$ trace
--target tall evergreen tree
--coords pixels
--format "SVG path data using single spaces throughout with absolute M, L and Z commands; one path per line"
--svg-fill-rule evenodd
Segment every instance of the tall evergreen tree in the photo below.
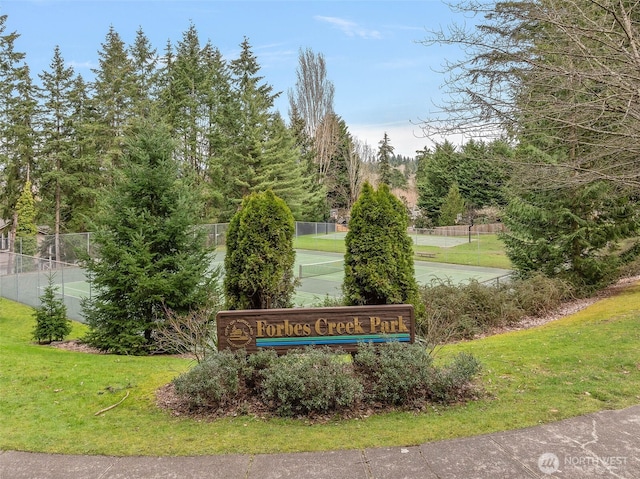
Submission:
M 176 155 L 180 162 L 201 177 L 204 173 L 207 159 L 202 156 L 201 145 L 206 135 L 205 127 L 209 124 L 203 116 L 203 105 L 208 86 L 208 80 L 203 61 L 203 54 L 196 28 L 192 23 L 188 30 L 183 33 L 182 40 L 176 45 L 175 52 L 171 61 L 167 66 L 165 87 L 162 93 L 164 111 L 173 130 L 173 134 L 177 141 Z
M 99 153 L 103 160 L 103 166 L 107 171 L 119 167 L 122 159 L 125 138 L 128 134 L 128 127 L 133 114 L 133 98 L 135 87 L 134 67 L 128 53 L 127 47 L 112 25 L 108 32 L 99 52 L 99 67 L 93 70 L 95 77 L 93 84 L 95 107 L 99 115 L 94 134 Z
M 98 222 L 94 239 L 99 251 L 99 258 L 87 260 L 87 268 L 97 294 L 85 303 L 85 316 L 90 329 L 86 341 L 102 350 L 125 354 L 144 354 L 154 350 L 154 331 L 162 320 L 165 306 L 178 314 L 185 313 L 205 303 L 214 289 L 217 272 L 211 272 L 209 251 L 204 246 L 204 234 L 196 228 L 201 203 L 195 194 L 188 177 L 179 175 L 180 168 L 173 158 L 173 145 L 168 128 L 154 118 L 141 124 L 128 146 L 121 181 L 110 191 L 106 206 Z
M 289 112 L 290 120 L 289 128 L 294 138 L 295 145 L 300 154 L 300 160 L 306 167 L 306 175 L 310 180 L 309 191 L 312 195 L 315 201 L 310 199 L 303 203 L 302 208 L 302 217 L 307 221 L 325 221 L 329 218 L 327 200 L 327 191 L 325 186 L 322 182 L 315 161 L 312 138 L 306 133 L 305 120 L 298 112 L 294 104 Z
M 263 82 L 263 77 L 259 75 L 260 67 L 247 38 L 241 45 L 241 51 L 239 57 L 231 61 L 232 83 L 234 90 L 234 104 L 232 133 L 234 147 L 227 151 L 222 159 L 223 165 L 222 169 L 225 176 L 231 180 L 227 182 L 226 204 L 223 210 L 223 217 L 229 218 L 237 209 L 243 197 L 255 190 L 256 182 L 256 172 L 261 168 L 263 161 L 264 140 L 269 137 L 269 124 L 275 99 L 278 95 L 273 92 L 273 87 Z
M 455 181 L 450 187 L 441 207 L 439 219 L 439 226 L 446 226 L 455 225 L 458 221 L 458 215 L 460 215 L 464 212 L 465 206 L 465 201 L 461 194 L 457 183 Z
M 32 190 L 32 183 L 27 178 L 21 194 L 16 204 L 16 214 L 17 218 L 16 237 L 19 247 L 18 252 L 25 255 L 33 256 L 36 254 L 37 244 L 36 205 Z
M 7 15 L 0 15 L 0 186 L 2 193 L 0 197 L 1 217 L 11 221 L 11 244 L 14 244 L 18 223 L 17 202 L 25 187 L 29 174 L 36 172 L 34 151 L 35 135 L 33 128 L 33 120 L 36 110 L 35 92 L 31 80 L 28 67 L 24 62 L 25 54 L 15 50 L 15 41 L 19 38 L 19 33 L 6 31 Z
M 334 132 L 333 142 L 331 150 L 324 174 L 324 184 L 328 191 L 327 196 L 330 209 L 347 210 L 352 206 L 353 202 L 354 192 L 350 189 L 353 183 L 350 178 L 349 165 L 353 151 L 353 140 L 349 132 L 345 120 L 334 114 L 329 114 L 324 121 L 335 124 L 329 128 Z M 328 128 L 324 126 L 321 128 Z
M 431 221 L 436 224 L 440 215 L 441 206 L 451 184 L 455 181 L 454 168 L 457 156 L 454 145 L 446 140 L 443 144 L 437 144 L 433 152 L 424 152 L 420 158 L 419 178 L 417 183 L 417 187 L 419 195 L 418 202 L 418 206 Z
M 294 139 L 279 115 L 274 115 L 270 125 L 271 135 L 264 145 L 263 164 L 256 177 L 256 186 L 252 189 L 256 192 L 270 190 L 290 207 L 295 220 L 305 220 L 304 211 L 305 205 L 321 203 L 325 198 L 321 195 L 325 190 L 314 188 L 313 178 L 305 168 L 305 164 L 300 160 L 300 152 L 295 146 Z
M 67 232 L 81 232 L 89 230 L 88 218 L 92 218 L 97 212 L 100 191 L 109 180 L 107 174 L 102 167 L 95 133 L 98 123 L 98 116 L 89 93 L 89 86 L 79 74 L 74 80 L 69 98 L 72 110 L 71 115 L 68 119 L 72 127 L 71 144 L 71 149 L 68 159 L 65 187 L 66 204 L 61 221 Z
M 379 182 L 390 186 L 392 181 L 391 158 L 392 158 L 394 149 L 390 142 L 387 132 L 385 132 L 383 138 L 379 143 L 379 147 L 377 156 L 378 164 L 378 172 Z
M 144 117 L 149 115 L 158 94 L 159 79 L 157 51 L 151 44 L 150 41 L 141 28 L 138 28 L 134 42 L 129 49 L 132 66 L 134 88 L 132 90 L 132 108 L 136 117 Z
M 228 147 L 225 152 L 219 159 L 219 170 L 226 183 L 221 185 L 224 199 L 221 215 L 222 219 L 229 218 L 237 209 L 239 204 L 246 195 L 274 188 L 297 214 L 301 214 L 302 206 L 314 192 L 309 188 L 310 178 L 300 158 L 300 152 L 296 147 L 290 132 L 286 130 L 278 113 L 274 111 L 274 101 L 278 95 L 269 84 L 263 82 L 263 77 L 259 75 L 260 67 L 247 39 L 242 42 L 240 56 L 231 62 L 232 83 L 234 96 L 233 105 L 229 113 L 228 131 L 232 135 L 228 140 Z
M 39 74 L 42 84 L 40 92 L 41 105 L 40 130 L 41 142 L 39 162 L 42 170 L 39 192 L 42 198 L 52 206 L 55 243 L 55 258 L 59 261 L 61 256 L 59 236 L 63 228 L 62 211 L 66 202 L 65 192 L 75 187 L 75 183 L 69 174 L 70 164 L 74 162 L 73 153 L 73 139 L 75 132 L 72 125 L 73 106 L 72 97 L 74 78 L 74 72 L 72 67 L 66 67 L 59 48 L 56 46 L 49 70 Z
M 505 202 L 505 185 L 509 177 L 505 166 L 513 154 L 513 149 L 501 141 L 495 141 L 488 144 L 471 140 L 458 150 L 448 141 L 437 145 L 433 152 L 426 150 L 420 154 L 416 180 L 419 196 L 418 205 L 434 224 L 438 222 L 443 204 L 450 189 L 455 182 L 458 186 L 459 192 L 466 203 L 476 208 L 488 206 L 502 206 Z

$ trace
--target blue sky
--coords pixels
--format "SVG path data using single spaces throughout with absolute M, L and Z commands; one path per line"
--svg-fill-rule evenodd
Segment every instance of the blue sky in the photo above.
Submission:
M 282 94 L 276 106 L 288 120 L 287 91 L 295 86 L 299 48 L 310 48 L 326 57 L 328 79 L 335 85 L 334 109 L 346 122 L 352 134 L 376 149 L 386 131 L 397 153 L 409 156 L 431 143 L 421 137 L 420 120 L 428 117 L 440 95 L 444 77 L 437 72 L 446 54 L 455 55 L 454 51 L 420 44 L 427 31 L 451 23 L 452 15 L 447 6 L 439 1 L 241 1 L 198 0 L 0 0 L 0 14 L 7 14 L 7 31 L 15 31 L 21 35 L 15 49 L 25 52 L 34 77 L 49 67 L 55 45 L 59 46 L 66 62 L 88 79 L 98 62 L 98 52 L 111 25 L 127 44 L 131 44 L 139 27 L 143 30 L 160 54 L 169 40 L 175 44 L 193 22 L 203 42 L 210 40 L 229 60 L 236 57 L 244 37 L 248 38 L 262 68 L 261 72 L 267 82 Z

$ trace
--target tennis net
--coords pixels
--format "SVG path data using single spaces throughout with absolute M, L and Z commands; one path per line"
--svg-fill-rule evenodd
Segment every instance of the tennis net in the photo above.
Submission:
M 336 260 L 330 261 L 316 263 L 304 264 L 299 264 L 299 278 L 305 278 L 342 272 L 344 269 L 344 260 Z

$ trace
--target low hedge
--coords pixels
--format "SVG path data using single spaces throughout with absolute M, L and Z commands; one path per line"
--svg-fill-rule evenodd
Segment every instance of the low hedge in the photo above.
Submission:
M 436 366 L 423 345 L 391 342 L 375 346 L 369 343 L 361 344 L 353 358 L 343 352 L 324 348 L 294 350 L 280 357 L 269 351 L 263 351 L 247 357 L 244 352 L 221 352 L 213 355 L 173 381 L 175 390 L 182 402 L 194 411 L 216 411 L 236 408 L 240 404 L 247 404 L 262 411 L 285 417 L 323 415 L 364 409 L 419 408 L 429 403 L 448 403 L 470 397 L 472 381 L 480 370 L 480 363 L 471 355 L 461 355 L 445 366 Z

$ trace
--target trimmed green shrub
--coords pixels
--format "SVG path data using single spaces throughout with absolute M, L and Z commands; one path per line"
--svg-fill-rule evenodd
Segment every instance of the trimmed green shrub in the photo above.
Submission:
M 259 351 L 248 356 L 246 360 L 247 367 L 246 368 L 244 374 L 246 381 L 247 388 L 256 393 L 261 390 L 265 374 L 265 372 L 277 362 L 278 356 L 274 350 L 259 350 Z
M 309 349 L 294 351 L 278 358 L 269 369 L 264 371 L 263 389 L 262 396 L 280 416 L 304 415 L 339 411 L 350 408 L 362 398 L 363 386 L 354 375 L 350 363 L 344 361 L 344 355 L 328 349 Z
M 459 353 L 450 364 L 442 368 L 434 369 L 434 375 L 431 382 L 427 397 L 431 402 L 450 403 L 462 399 L 468 396 L 468 391 L 473 379 L 481 371 L 481 364 L 475 357 L 467 353 Z
M 366 399 L 371 402 L 386 405 L 411 405 L 424 400 L 428 396 L 434 374 L 433 360 L 426 348 L 418 343 L 412 344 L 405 344 L 397 342 L 391 342 L 378 345 L 367 343 L 360 344 L 354 359 L 354 364 L 357 373 L 365 385 Z
M 407 233 L 408 221 L 406 210 L 401 201 L 391 194 L 387 185 L 382 184 L 376 192 L 367 182 L 363 187 L 361 194 L 352 209 L 348 232 L 346 236 L 345 271 L 343 286 L 344 301 L 348 305 L 402 304 L 410 303 L 418 306 L 418 289 L 415 277 L 413 258 L 413 242 Z
M 245 352 L 241 350 L 236 352 L 224 351 L 208 356 L 206 360 L 199 363 L 188 372 L 177 377 L 173 382 L 177 394 L 184 399 L 191 409 L 208 409 L 215 410 L 233 403 L 243 390 L 244 386 L 244 377 L 250 370 L 247 365 Z
M 244 351 L 224 351 L 213 355 L 173 381 L 176 393 L 189 408 L 196 411 L 213 412 L 235 409 L 239 405 L 257 406 L 260 411 L 268 410 L 283 417 L 325 415 L 366 408 L 409 407 L 424 407 L 427 401 L 446 402 L 462 399 L 467 396 L 473 379 L 480 369 L 479 362 L 472 356 L 462 354 L 442 369 L 435 366 L 426 348 L 420 345 L 392 342 L 376 346 L 363 342 L 352 362 L 347 354 L 327 348 L 309 348 L 302 350 L 295 350 L 278 357 L 274 351 L 266 350 L 246 356 Z
M 293 244 L 295 225 L 293 216 L 287 205 L 270 190 L 263 193 L 254 193 L 244 199 L 241 208 L 232 219 L 227 232 L 224 287 L 227 309 L 259 309 L 292 307 L 295 282 L 293 267 L 295 259 Z

